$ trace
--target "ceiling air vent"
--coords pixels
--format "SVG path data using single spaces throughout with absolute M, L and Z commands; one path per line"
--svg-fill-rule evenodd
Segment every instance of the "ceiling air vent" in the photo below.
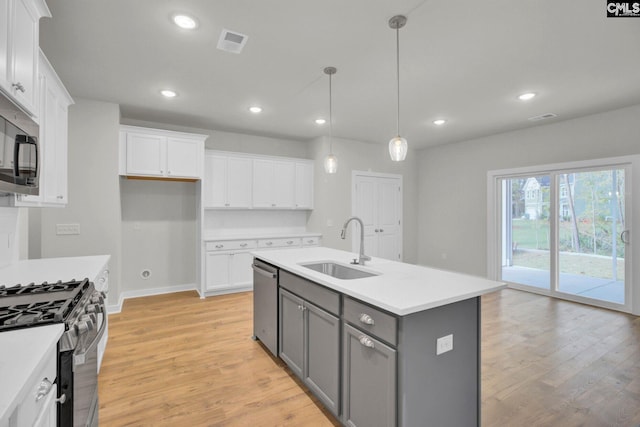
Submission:
M 247 42 L 248 36 L 235 32 L 225 29 L 223 30 L 218 41 L 217 48 L 224 51 L 239 54 Z
M 557 117 L 557 115 L 553 113 L 547 113 L 545 114 L 528 118 L 529 121 L 539 121 L 548 119 L 552 118 Z

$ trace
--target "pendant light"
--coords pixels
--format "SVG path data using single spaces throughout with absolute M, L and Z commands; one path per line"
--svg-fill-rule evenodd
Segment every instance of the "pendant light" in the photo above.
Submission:
M 337 172 L 337 168 L 338 164 L 336 156 L 332 152 L 332 85 L 332 75 L 336 73 L 337 69 L 334 67 L 326 67 L 323 72 L 329 76 L 329 130 L 330 128 L 329 136 L 330 146 L 329 153 L 326 157 L 324 161 L 324 169 L 327 174 L 334 174 Z
M 406 23 L 407 19 L 404 15 L 396 15 L 389 20 L 389 27 L 396 30 L 396 48 L 397 94 L 397 135 L 389 141 L 389 151 L 391 160 L 399 162 L 405 160 L 408 148 L 407 139 L 400 137 L 400 84 L 399 49 L 399 29 L 403 27 Z

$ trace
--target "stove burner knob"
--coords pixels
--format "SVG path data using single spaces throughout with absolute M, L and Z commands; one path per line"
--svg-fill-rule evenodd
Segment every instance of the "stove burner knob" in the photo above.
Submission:
M 87 305 L 85 308 L 85 313 L 95 313 L 96 311 L 96 305 L 94 304 L 90 305 Z
M 78 336 L 85 334 L 90 330 L 89 324 L 87 321 L 81 320 L 74 325 L 74 327 L 77 332 Z
M 91 296 L 90 301 L 91 303 L 95 304 L 99 304 L 103 302 L 103 300 L 102 296 L 98 293 Z
M 95 315 L 91 314 L 89 315 L 85 314 L 80 316 L 79 321 L 87 324 L 88 328 L 89 331 L 93 329 L 96 322 L 96 320 Z

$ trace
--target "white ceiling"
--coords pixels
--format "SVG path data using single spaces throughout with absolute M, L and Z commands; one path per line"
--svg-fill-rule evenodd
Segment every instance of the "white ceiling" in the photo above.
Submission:
M 401 132 L 415 149 L 586 115 L 640 103 L 640 18 L 607 18 L 603 0 L 465 0 L 459 1 L 389 0 L 48 0 L 53 17 L 41 20 L 41 46 L 72 96 L 119 103 L 123 117 L 186 126 L 305 140 L 328 134 L 328 125 L 318 127 L 313 119 L 328 116 L 328 78 L 323 72 L 324 66 L 338 67 L 333 79 L 334 136 L 386 144 L 396 133 L 395 32 L 387 26 L 389 17 L 405 13 L 409 22 L 400 32 Z M 215 48 L 223 27 L 250 36 L 242 54 L 227 53 Z M 200 27 L 193 31 L 180 30 L 169 19 L 174 12 L 187 12 L 198 18 Z M 516 99 L 517 94 L 533 90 L 539 96 L 526 103 Z M 535 123 L 526 118 L 547 113 L 556 113 L 559 117 Z M 175 99 L 163 99 L 158 92 L 167 87 L 179 92 Z M 261 115 L 250 114 L 246 108 L 257 103 L 265 109 Z M 438 117 L 449 121 L 439 128 L 431 123 Z

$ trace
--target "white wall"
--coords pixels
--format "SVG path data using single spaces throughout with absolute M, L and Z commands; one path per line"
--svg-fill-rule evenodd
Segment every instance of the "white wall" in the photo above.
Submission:
M 196 189 L 198 185 L 192 182 L 155 181 L 147 180 L 131 180 L 122 177 L 120 185 L 122 209 L 122 275 L 123 291 L 137 291 L 195 284 L 196 278 L 196 243 L 199 238 L 196 231 L 196 216 L 197 212 Z M 149 270 L 152 274 L 145 280 L 141 275 L 142 270 Z
M 329 175 L 324 172 L 323 160 L 329 151 L 329 138 L 321 137 L 310 143 L 310 155 L 314 160 L 315 182 L 314 209 L 311 213 L 307 225 L 308 230 L 323 233 L 323 246 L 351 251 L 351 239 L 340 240 L 340 233 L 343 222 L 351 216 L 351 182 L 353 170 L 398 174 L 403 176 L 403 253 L 405 262 L 415 263 L 417 259 L 417 197 L 418 193 L 417 182 L 418 177 L 416 152 L 410 149 L 405 162 L 394 162 L 390 160 L 386 144 L 375 144 L 358 141 L 333 138 L 333 152 L 338 160 L 338 173 Z
M 640 153 L 640 140 L 637 123 L 640 116 L 640 105 L 576 119 L 486 137 L 422 150 L 419 154 L 419 263 L 436 267 L 482 276 L 486 276 L 487 218 L 487 172 L 491 170 L 548 164 L 569 161 L 595 159 Z
M 119 192 L 118 157 L 119 105 L 75 98 L 76 103 L 69 108 L 68 169 L 68 205 L 64 208 L 42 208 L 40 213 L 41 217 L 41 229 L 32 226 L 29 232 L 40 233 L 41 243 L 41 254 L 42 258 L 109 254 L 112 256 L 110 264 L 110 285 L 109 304 L 115 304 L 120 287 L 121 263 L 120 196 Z M 67 224 L 78 223 L 81 231 L 80 235 L 56 235 L 56 224 Z

